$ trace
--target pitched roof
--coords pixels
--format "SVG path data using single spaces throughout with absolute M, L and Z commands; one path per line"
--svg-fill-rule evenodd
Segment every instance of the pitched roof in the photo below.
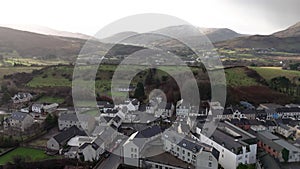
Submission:
M 277 108 L 276 111 L 277 112 L 284 112 L 282 113 L 289 112 L 299 112 L 300 114 L 300 108 L 298 107 L 289 107 L 291 108 L 285 107 L 279 107 L 281 108 Z
M 193 142 L 184 138 L 184 139 L 181 140 L 178 144 L 179 146 L 189 150 L 195 153 L 201 152 L 200 151 L 203 147 L 195 142 Z
M 80 130 L 77 126 L 73 126 L 69 128 L 54 136 L 53 138 L 61 145 L 65 143 L 73 137 L 76 136 L 87 136 L 87 135 L 84 131 Z
M 136 138 L 150 138 L 156 135 L 161 133 L 162 131 L 162 129 L 157 125 L 153 126 L 152 126 L 145 129 L 141 131 L 140 130 L 136 136 Z
M 27 116 L 31 116 L 29 114 L 21 112 L 14 112 L 11 114 L 11 118 L 15 120 L 23 121 L 26 117 Z
M 78 119 L 80 119 L 80 121 L 85 121 L 89 121 L 89 120 L 91 117 L 91 115 L 85 114 L 67 113 L 63 113 L 59 116 L 59 120 L 64 121 L 79 121 Z

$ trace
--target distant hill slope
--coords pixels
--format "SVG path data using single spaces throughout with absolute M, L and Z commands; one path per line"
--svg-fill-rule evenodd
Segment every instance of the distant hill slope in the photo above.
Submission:
M 8 28 L 0 27 L 0 52 L 3 53 L 17 52 L 19 56 L 24 57 L 30 57 L 45 58 L 48 56 L 53 55 L 59 57 L 64 57 L 64 58 L 72 56 L 77 55 L 85 42 L 85 40 L 80 39 L 68 38 L 38 34 L 29 32 L 16 30 Z
M 296 23 L 295 25 L 291 26 L 285 30 L 274 33 L 273 36 L 278 37 L 284 38 L 287 37 L 292 37 L 299 36 L 300 38 L 300 22 Z
M 237 48 L 274 48 L 279 51 L 292 52 L 300 52 L 300 47 L 299 49 L 300 43 L 300 36 L 292 37 L 287 37 L 281 38 L 271 35 L 264 36 L 262 35 L 253 35 L 255 36 L 243 37 L 242 37 L 226 41 L 220 42 L 215 43 L 215 46 L 219 48 L 228 48 L 232 49 Z
M 91 36 L 80 33 L 76 33 L 64 31 L 62 31 L 50 28 L 42 26 L 34 25 L 0 25 L 1 26 L 18 30 L 31 32 L 40 34 L 49 35 L 58 36 L 74 38 L 83 39 L 88 39 L 92 38 Z
M 112 43 L 113 42 L 117 42 L 123 39 L 127 38 L 129 38 L 122 43 L 125 43 L 138 44 L 142 45 L 147 44 L 158 44 L 162 42 L 166 43 L 166 41 L 171 38 L 169 38 L 158 35 L 156 34 L 160 34 L 173 37 L 179 37 L 188 39 L 192 39 L 192 41 L 196 41 L 201 39 L 202 38 L 201 34 L 206 35 L 209 40 L 213 42 L 223 41 L 225 40 L 232 39 L 237 37 L 246 36 L 237 33 L 229 29 L 225 28 L 195 28 L 194 26 L 188 25 L 179 25 L 177 26 L 172 26 L 160 29 L 150 32 L 145 33 L 127 32 L 122 32 L 100 40 L 99 41 Z
M 137 32 L 125 31 L 127 32 L 124 32 L 118 33 L 108 37 L 102 39 L 99 41 L 106 43 L 114 43 L 127 38 L 138 34 Z
M 275 33 L 271 35 L 256 35 L 244 37 L 240 37 L 233 39 L 225 41 L 215 43 L 215 46 L 221 48 L 232 48 L 230 49 L 239 48 L 275 48 L 276 50 L 290 52 L 300 52 L 300 23 L 296 23 L 298 24 L 292 26 L 285 30 L 278 32 Z
M 46 35 L 12 29 L 10 28 L 0 27 L 0 55 L 5 58 L 9 54 L 13 53 L 17 55 L 16 57 L 23 57 L 43 59 L 60 59 L 68 61 L 74 61 L 77 57 L 80 52 L 82 47 L 86 44 L 87 40 L 83 39 L 65 37 Z M 88 43 L 88 48 L 83 52 L 102 52 L 113 46 L 94 40 L 89 40 Z M 111 53 L 120 55 L 125 54 L 136 51 L 142 48 L 128 45 L 115 45 L 113 49 L 109 52 Z

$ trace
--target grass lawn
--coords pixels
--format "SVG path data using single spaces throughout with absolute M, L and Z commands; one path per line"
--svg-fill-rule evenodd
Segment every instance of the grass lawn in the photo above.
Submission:
M 54 156 L 50 156 L 45 154 L 44 151 L 30 148 L 28 148 L 20 147 L 0 157 L 0 165 L 6 164 L 8 162 L 13 162 L 13 158 L 16 156 L 20 156 L 25 158 L 26 161 L 36 161 L 48 159 L 57 158 Z
M 236 86 L 248 86 L 259 85 L 254 78 L 252 78 L 248 77 L 243 68 L 229 68 L 231 69 L 226 69 L 225 72 L 226 77 L 227 85 L 235 87 Z
M 64 101 L 64 99 L 62 98 L 56 97 L 44 96 L 40 98 L 36 101 L 38 102 L 45 103 L 63 103 Z
M 300 77 L 300 71 L 290 70 L 283 70 L 279 67 L 249 67 L 254 70 L 261 76 L 268 81 L 275 77 L 284 76 L 288 78 L 292 81 L 294 80 L 292 79 L 296 79 L 296 83 Z

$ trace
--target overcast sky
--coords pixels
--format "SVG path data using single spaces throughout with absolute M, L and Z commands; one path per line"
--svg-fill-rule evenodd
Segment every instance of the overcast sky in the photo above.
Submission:
M 249 34 L 270 34 L 276 31 L 283 29 L 300 21 L 300 0 L 184 0 L 147 0 L 90 0 L 81 1 L 69 0 L 14 0 L 4 0 L 0 2 L 1 6 L 0 15 L 0 24 L 27 24 L 39 25 L 61 30 L 73 32 L 78 32 L 93 35 L 106 25 L 124 17 L 137 14 L 146 13 L 160 13 L 175 16 L 184 20 L 196 26 L 203 27 L 224 27 L 232 29 L 240 33 Z M 139 30 L 142 32 L 147 30 Z

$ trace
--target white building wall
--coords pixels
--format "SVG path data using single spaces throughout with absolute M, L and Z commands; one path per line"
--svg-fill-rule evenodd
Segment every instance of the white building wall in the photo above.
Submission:
M 127 141 L 123 146 L 124 163 L 124 164 L 137 167 L 139 166 L 139 148 L 131 141 Z

